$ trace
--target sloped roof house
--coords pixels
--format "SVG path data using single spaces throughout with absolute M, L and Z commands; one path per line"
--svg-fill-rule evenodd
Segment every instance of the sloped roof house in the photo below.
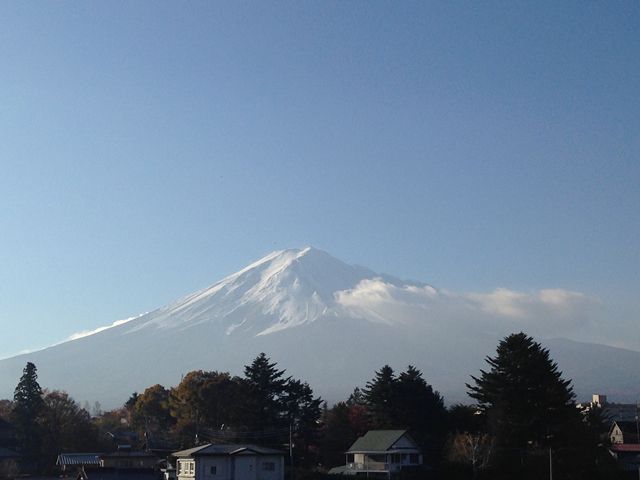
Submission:
M 177 480 L 284 480 L 284 452 L 255 445 L 245 445 L 230 444 L 220 445 L 208 444 L 173 453 L 173 457 L 177 457 L 176 472 Z
M 372 430 L 356 440 L 346 453 L 346 467 L 337 469 L 331 473 L 341 473 L 347 475 L 361 475 L 369 477 L 379 477 L 388 478 L 400 472 L 404 468 L 423 466 L 423 454 L 419 447 L 406 430 Z
M 636 421 L 622 421 L 618 420 L 614 421 L 610 433 L 610 440 L 612 444 L 636 444 L 640 443 L 639 433 L 640 427 Z

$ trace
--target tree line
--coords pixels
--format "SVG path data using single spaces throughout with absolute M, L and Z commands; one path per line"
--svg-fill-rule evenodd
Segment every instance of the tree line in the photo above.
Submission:
M 325 471 L 331 467 L 344 464 L 344 453 L 357 438 L 372 429 L 407 429 L 423 450 L 426 463 L 432 467 L 429 474 L 441 478 L 546 478 L 550 462 L 557 478 L 618 478 L 618 473 L 603 443 L 604 420 L 596 408 L 586 414 L 577 409 L 570 380 L 565 380 L 546 349 L 523 332 L 505 337 L 498 345 L 495 356 L 487 358 L 487 367 L 467 383 L 468 394 L 477 404 L 445 406 L 444 398 L 424 379 L 421 371 L 411 365 L 398 374 L 386 364 L 362 388 L 356 387 L 347 399 L 330 406 L 315 394 L 307 383 L 289 376 L 263 352 L 244 368 L 244 376 L 233 376 L 226 372 L 196 370 L 186 374 L 177 386 L 169 388 L 159 385 L 150 386 L 141 393 L 135 393 L 118 409 L 102 412 L 97 408 L 93 417 L 65 392 L 42 390 L 38 384 L 35 364 L 27 363 L 12 400 L 0 402 L 0 415 L 10 420 L 16 430 L 17 446 L 25 459 L 41 471 L 51 471 L 58 452 L 107 451 L 114 449 L 113 438 L 127 436 L 134 448 L 176 450 L 204 443 L 255 443 L 282 448 L 291 445 L 299 474 Z

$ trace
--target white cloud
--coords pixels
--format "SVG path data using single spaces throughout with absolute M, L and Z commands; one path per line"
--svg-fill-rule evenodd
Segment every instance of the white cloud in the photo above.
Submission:
M 432 287 L 403 286 L 399 287 L 385 282 L 379 278 L 362 280 L 354 289 L 335 292 L 336 301 L 352 315 L 365 317 L 381 323 L 391 324 L 407 321 L 417 316 L 423 316 L 433 302 L 437 302 L 438 292 Z
M 127 318 L 128 319 L 118 320 L 114 322 L 110 325 L 102 326 L 92 330 L 86 330 L 74 333 L 68 337 L 66 341 L 75 340 L 95 334 L 114 327 L 127 323 L 141 316 L 140 314 L 136 316 Z
M 336 300 L 349 314 L 388 324 L 414 322 L 419 322 L 426 326 L 445 326 L 449 328 L 478 329 L 507 333 L 517 330 L 523 330 L 535 335 L 550 336 L 576 332 L 586 326 L 600 308 L 599 301 L 582 293 L 561 289 L 545 289 L 529 292 L 498 288 L 488 293 L 439 291 L 431 287 L 399 286 L 377 279 L 363 280 L 354 289 L 336 292 Z

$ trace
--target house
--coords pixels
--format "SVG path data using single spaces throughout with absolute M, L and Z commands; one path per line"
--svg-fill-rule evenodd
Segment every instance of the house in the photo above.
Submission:
M 173 456 L 177 458 L 176 469 L 176 480 L 284 480 L 284 452 L 255 445 L 224 444 L 220 445 L 207 444 L 186 450 L 173 453 Z
M 115 452 L 100 454 L 100 466 L 104 468 L 137 469 L 152 469 L 156 468 L 160 459 L 158 456 L 147 452 L 126 450 L 120 450 Z
M 639 444 L 640 440 L 639 436 L 640 426 L 637 421 L 624 421 L 618 420 L 613 422 L 613 424 L 609 436 L 611 444 Z
M 83 471 L 87 468 L 96 468 L 100 466 L 100 456 L 96 453 L 59 453 L 56 463 L 56 466 L 60 468 L 63 476 L 74 473 L 81 470 Z
M 162 478 L 158 467 L 159 457 L 150 453 L 125 450 L 115 452 L 103 453 L 59 453 L 56 464 L 59 468 L 63 477 L 78 478 L 91 478 L 91 480 L 144 480 L 158 480 Z
M 399 473 L 404 469 L 416 468 L 423 465 L 423 455 L 417 444 L 410 436 L 406 430 L 371 430 L 361 437 L 357 439 L 346 453 L 346 467 L 333 470 L 329 473 L 340 473 L 346 475 L 360 475 L 370 477 L 378 477 L 389 478 Z

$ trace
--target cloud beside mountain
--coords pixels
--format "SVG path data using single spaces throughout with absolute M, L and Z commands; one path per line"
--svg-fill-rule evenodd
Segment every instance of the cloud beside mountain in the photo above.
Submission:
M 517 330 L 524 330 L 536 335 L 546 336 L 565 335 L 588 327 L 592 320 L 602 313 L 599 300 L 581 293 L 562 289 L 545 289 L 529 292 L 516 291 L 505 288 L 498 288 L 488 293 L 441 291 L 429 286 L 420 287 L 413 285 L 395 285 L 380 278 L 362 280 L 353 289 L 336 292 L 336 301 L 353 315 L 370 317 L 381 323 L 435 322 L 462 325 L 466 328 L 488 330 L 508 333 Z
M 118 406 L 132 393 L 155 383 L 175 385 L 184 373 L 194 369 L 213 369 L 235 373 L 260 351 L 268 352 L 284 368 L 312 383 L 326 399 L 341 400 L 385 362 L 401 369 L 408 364 L 417 365 L 450 401 L 464 401 L 467 377 L 481 367 L 484 356 L 491 354 L 501 337 L 520 330 L 547 341 L 565 372 L 575 380 L 576 391 L 583 399 L 595 391 L 605 391 L 623 398 L 636 398 L 640 391 L 633 381 L 640 352 L 574 341 L 602 343 L 604 337 L 610 345 L 618 339 L 635 338 L 605 321 L 606 310 L 597 298 L 567 289 L 543 289 L 525 292 L 500 287 L 488 292 L 460 292 L 438 289 L 423 283 L 405 281 L 345 263 L 319 250 L 308 248 L 275 252 L 206 288 L 145 314 L 74 334 L 69 341 L 38 351 L 0 361 L 0 394 L 10 395 L 26 361 L 37 363 L 43 384 L 67 391 L 80 400 L 100 401 L 104 405 Z M 592 359 L 597 357 L 602 368 L 594 372 Z

